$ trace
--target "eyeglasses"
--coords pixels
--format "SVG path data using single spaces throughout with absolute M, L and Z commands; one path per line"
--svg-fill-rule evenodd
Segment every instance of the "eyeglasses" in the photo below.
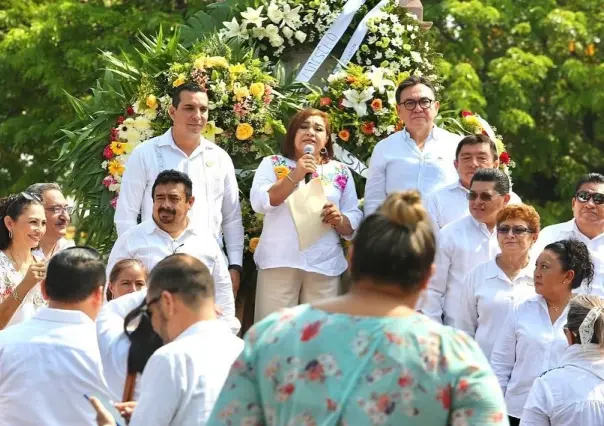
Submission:
M 71 206 L 61 206 L 57 205 L 44 209 L 47 211 L 51 212 L 56 215 L 60 215 L 61 214 L 66 213 L 70 216 L 74 208 Z
M 412 100 L 408 100 L 398 103 L 398 105 L 403 105 L 406 110 L 411 111 L 415 109 L 418 104 L 419 104 L 420 108 L 424 110 L 430 108 L 434 100 L 427 98 L 422 98 L 418 101 Z
M 472 191 L 470 191 L 467 195 L 468 200 L 473 201 L 474 201 L 479 198 L 480 198 L 481 201 L 488 202 L 492 201 L 495 197 L 501 196 L 501 194 L 493 194 L 484 192 L 480 194 Z
M 150 306 L 159 301 L 161 297 L 161 294 L 154 298 L 144 304 L 139 310 L 141 314 L 147 316 L 151 321 L 152 314 L 150 310 Z
M 497 233 L 499 234 L 508 235 L 511 231 L 513 235 L 522 235 L 526 233 L 533 233 L 533 231 L 525 227 L 520 226 L 516 226 L 512 227 L 506 225 L 502 225 L 497 227 Z
M 595 192 L 582 191 L 578 191 L 575 196 L 578 201 L 582 203 L 586 203 L 591 199 L 593 200 L 594 204 L 595 204 L 599 205 L 604 204 L 604 194 Z

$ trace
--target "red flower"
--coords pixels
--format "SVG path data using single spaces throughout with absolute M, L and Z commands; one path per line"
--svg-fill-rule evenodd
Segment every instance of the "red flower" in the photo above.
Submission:
M 361 131 L 366 135 L 373 135 L 373 134 L 375 127 L 375 123 L 373 122 L 365 122 L 361 124 Z
M 289 383 L 285 385 L 280 389 L 281 392 L 286 394 L 287 395 L 291 395 L 295 390 L 295 386 L 293 385 L 295 384 Z
M 117 119 L 117 124 L 120 125 L 124 122 L 125 118 L 123 116 L 119 116 Z
M 459 391 L 464 392 L 469 391 L 467 390 L 471 387 L 470 386 L 467 380 L 463 379 L 459 381 L 458 387 Z
M 114 127 L 111 131 L 110 139 L 111 141 L 118 140 L 119 138 L 119 130 L 115 128 Z
M 110 145 L 107 145 L 104 149 L 103 154 L 104 158 L 108 160 L 114 157 L 114 154 L 112 150 L 111 149 Z
M 509 165 L 511 160 L 510 155 L 506 152 L 502 152 L 499 157 L 499 159 L 502 164 Z
M 304 327 L 302 331 L 301 340 L 303 342 L 309 341 L 315 337 L 319 332 L 321 325 L 321 321 L 316 321 L 314 322 L 309 324 Z
M 436 399 L 441 402 L 442 406 L 446 410 L 450 409 L 451 405 L 451 387 L 449 384 L 448 386 L 443 388 L 438 392 L 437 397 Z
M 134 115 L 134 110 L 132 106 L 130 106 L 132 105 L 128 106 L 127 111 L 126 110 L 127 114 L 128 115 Z
M 331 98 L 327 97 L 321 97 L 319 102 L 320 104 L 320 106 L 329 106 L 332 102 Z
M 337 403 L 330 398 L 327 398 L 326 402 L 327 404 L 327 410 L 330 411 L 336 411 L 337 409 Z
M 118 198 L 118 196 L 115 197 L 111 200 L 110 205 L 115 209 L 117 204 Z
M 465 110 L 464 111 L 463 110 L 461 114 L 462 116 L 463 117 L 472 116 L 473 114 L 472 112 Z
M 398 380 L 398 385 L 401 387 L 405 387 L 410 386 L 413 382 L 413 378 L 409 375 L 401 375 Z
M 102 184 L 108 188 L 113 184 L 116 183 L 115 179 L 111 176 L 107 176 L 103 179 Z

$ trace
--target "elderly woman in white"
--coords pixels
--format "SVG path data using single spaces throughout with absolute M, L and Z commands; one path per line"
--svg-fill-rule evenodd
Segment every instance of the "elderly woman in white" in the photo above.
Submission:
M 579 295 L 571 299 L 567 322 L 564 331 L 570 346 L 566 349 L 559 367 L 548 372 L 535 380 L 523 410 L 521 425 L 528 426 L 546 426 L 604 425 L 604 299 L 596 296 Z
M 537 295 L 514 307 L 508 316 L 499 334 L 491 355 L 491 364 L 504 394 L 511 426 L 518 425 L 529 392 L 535 379 L 544 372 L 557 367 L 568 344 L 563 328 L 566 323 L 568 311 L 568 303 L 572 296 L 572 290 L 578 288 L 584 282 L 591 283 L 594 273 L 594 267 L 588 250 L 584 243 L 574 240 L 562 240 L 546 246 L 537 259 L 534 275 L 535 290 Z
M 333 160 L 333 151 L 327 114 L 313 109 L 306 109 L 296 114 L 290 123 L 282 149 L 282 154 L 264 158 L 255 174 L 251 191 L 251 205 L 255 212 L 265 214 L 262 233 L 255 254 L 255 261 L 259 269 L 256 294 L 255 317 L 256 322 L 280 309 L 335 296 L 338 292 L 341 274 L 346 270 L 347 265 L 340 238 L 350 239 L 362 218 L 354 182 L 351 173 L 345 165 Z M 289 209 L 285 201 L 305 180 L 305 176 L 309 173 L 320 180 L 328 202 L 323 208 L 321 219 L 333 229 L 305 250 L 301 250 L 297 231 Z M 313 146 L 313 154 L 304 153 L 307 145 Z
M 498 244 L 502 252 L 494 259 L 473 268 L 466 278 L 461 299 L 461 304 L 454 326 L 466 332 L 477 341 L 487 358 L 489 358 L 499 332 L 513 306 L 535 295 L 533 280 L 534 264 L 530 264 L 530 250 L 537 239 L 540 228 L 540 217 L 533 207 L 522 204 L 506 205 L 497 215 L 496 227 Z

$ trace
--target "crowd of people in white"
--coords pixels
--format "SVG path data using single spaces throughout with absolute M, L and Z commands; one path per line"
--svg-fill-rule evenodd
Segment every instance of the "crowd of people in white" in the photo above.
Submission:
M 106 263 L 94 248 L 74 246 L 65 236 L 72 212 L 58 184 L 34 184 L 25 191 L 0 200 L 0 425 L 164 425 L 349 424 L 443 424 L 604 425 L 604 186 L 604 175 L 591 172 L 577 181 L 570 221 L 541 229 L 539 213 L 512 191 L 509 177 L 500 170 L 496 145 L 487 135 L 456 136 L 434 125 L 439 107 L 433 87 L 421 77 L 409 77 L 397 89 L 398 113 L 406 128 L 378 143 L 372 155 L 362 209 L 349 168 L 334 159 L 329 121 L 325 113 L 311 109 L 302 110 L 291 120 L 280 154 L 264 158 L 254 176 L 250 197 L 253 210 L 264 215 L 263 230 L 254 256 L 258 270 L 254 326 L 242 341 L 234 302 L 241 283 L 244 236 L 235 169 L 227 152 L 200 136 L 209 114 L 207 92 L 190 82 L 176 88 L 169 112 L 174 124 L 167 132 L 138 146 L 128 160 L 115 216 L 118 237 Z M 448 384 L 449 392 L 468 392 L 459 385 L 479 368 L 482 377 L 465 385 L 497 380 L 500 389 L 481 396 L 476 387 L 471 409 L 429 394 L 412 399 L 431 398 L 447 409 L 446 423 L 430 411 L 419 408 L 394 413 L 396 404 L 372 403 L 371 420 L 362 420 L 346 406 L 358 404 L 354 394 L 370 388 L 365 364 L 345 378 L 347 385 L 325 404 L 309 394 L 292 400 L 272 375 L 286 376 L 288 360 L 259 371 L 287 323 L 295 324 L 299 303 L 336 315 L 320 323 L 336 331 L 339 316 L 393 318 L 422 316 L 431 319 L 428 329 L 442 339 L 432 349 L 446 362 L 449 338 L 465 344 L 467 369 Z M 300 250 L 295 225 L 285 200 L 303 184 L 307 173 L 320 180 L 328 200 L 321 217 L 332 229 L 309 248 Z M 248 408 L 235 409 L 233 391 L 243 381 L 250 387 Z M 323 342 L 323 349 L 339 362 L 338 353 L 346 353 L 335 339 Z M 349 267 L 353 271 L 350 292 L 342 296 L 340 277 Z M 400 380 L 379 386 L 391 396 L 404 387 Z M 405 326 L 397 331 L 400 340 L 411 339 L 419 332 Z M 370 348 L 373 358 L 389 356 L 379 342 Z M 420 385 L 429 390 L 438 376 L 426 375 Z M 378 269 L 368 264 L 372 254 L 386 262 Z M 283 348 L 300 356 L 308 350 L 296 345 Z M 354 240 L 347 259 L 341 240 Z M 314 337 L 306 326 L 301 333 L 303 343 Z M 387 371 L 417 368 L 400 363 Z M 409 354 L 427 349 L 407 344 Z M 381 337 L 380 327 L 366 331 Z M 305 419 L 292 415 L 307 410 Z M 315 154 L 303 152 L 310 143 Z

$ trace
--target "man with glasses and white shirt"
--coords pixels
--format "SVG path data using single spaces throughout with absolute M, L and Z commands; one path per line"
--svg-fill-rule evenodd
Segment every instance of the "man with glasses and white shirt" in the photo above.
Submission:
M 139 259 L 150 271 L 160 261 L 171 254 L 186 253 L 201 260 L 209 269 L 214 279 L 215 297 L 217 308 L 223 313 L 223 319 L 227 320 L 236 333 L 241 326 L 235 315 L 234 297 L 229 272 L 222 251 L 208 229 L 193 226 L 188 217 L 188 213 L 196 200 L 193 195 L 193 185 L 190 178 L 184 173 L 174 170 L 165 170 L 158 175 L 152 188 L 153 206 L 152 217 L 129 229 L 118 237 L 108 260 L 107 271 L 110 272 L 115 264 L 121 259 Z
M 542 252 L 544 247 L 551 243 L 565 239 L 576 239 L 584 243 L 590 252 L 595 270 L 594 278 L 590 288 L 583 286 L 577 291 L 604 296 L 604 175 L 597 173 L 588 173 L 580 178 L 575 187 L 575 195 L 572 200 L 573 219 L 566 222 L 549 226 L 543 229 L 532 252 L 535 259 Z
M 466 276 L 475 266 L 493 259 L 500 251 L 497 240 L 496 223 L 497 214 L 510 201 L 508 175 L 497 169 L 479 169 L 472 178 L 468 196 L 470 215 L 453 222 L 443 228 L 438 235 L 438 248 L 436 256 L 436 271 L 429 283 L 426 298 L 418 307 L 421 312 L 438 322 L 447 325 L 454 325 L 456 318 L 456 314 L 461 307 L 461 297 Z
M 49 259 L 59 252 L 67 248 L 75 245 L 74 241 L 65 238 L 71 219 L 72 207 L 68 203 L 63 194 L 59 185 L 55 183 L 36 183 L 28 187 L 26 192 L 35 194 L 43 200 L 43 205 L 47 221 L 45 234 L 40 241 L 39 248 L 32 253 L 42 258 Z
M 434 125 L 434 120 L 438 113 L 440 104 L 436 99 L 435 90 L 428 80 L 422 77 L 411 76 L 400 84 L 396 92 L 398 117 L 405 123 L 405 128 L 381 141 L 375 147 L 370 162 L 365 192 L 364 211 L 366 216 L 375 212 L 391 192 L 416 189 L 424 196 L 443 186 L 456 182 L 458 178 L 454 165 L 456 148 L 461 136 L 450 133 Z

